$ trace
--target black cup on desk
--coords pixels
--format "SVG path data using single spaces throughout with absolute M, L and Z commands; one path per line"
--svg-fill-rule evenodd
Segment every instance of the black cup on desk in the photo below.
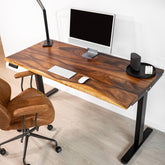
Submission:
M 139 55 L 135 53 L 131 53 L 131 58 L 130 65 L 133 70 L 137 72 L 141 71 L 140 70 L 141 64 L 141 56 L 139 56 Z

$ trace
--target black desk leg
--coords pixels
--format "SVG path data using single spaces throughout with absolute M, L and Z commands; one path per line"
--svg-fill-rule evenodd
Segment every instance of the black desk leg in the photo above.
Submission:
M 43 84 L 43 81 L 42 76 L 38 75 L 35 75 L 37 89 L 43 93 L 48 97 L 57 92 L 59 90 L 57 88 L 53 88 L 53 89 L 46 93 L 45 92 Z
M 129 161 L 140 147 L 143 143 L 146 140 L 153 130 L 154 129 L 152 129 L 148 127 L 146 128 L 144 132 L 143 133 L 144 128 L 145 114 L 146 110 L 147 96 L 147 92 L 139 99 L 138 104 L 137 110 L 136 125 L 135 132 L 134 143 L 122 158 L 121 161 L 123 164 L 127 164 Z

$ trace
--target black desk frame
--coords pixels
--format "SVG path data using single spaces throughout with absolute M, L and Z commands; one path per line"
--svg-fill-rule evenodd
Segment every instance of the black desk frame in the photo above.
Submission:
M 138 103 L 137 111 L 136 122 L 136 126 L 135 130 L 134 143 L 130 148 L 125 154 L 122 158 L 121 161 L 123 164 L 127 164 L 129 161 L 134 155 L 138 150 L 140 147 L 148 137 L 151 133 L 154 130 L 148 127 L 147 127 L 144 132 L 143 129 L 144 131 L 144 125 L 146 109 L 147 97 L 148 92 L 147 91 L 139 98 Z
M 147 99 L 148 91 L 144 91 L 146 92 L 140 97 L 139 96 L 137 111 L 136 121 L 135 134 L 134 139 L 134 143 L 121 159 L 121 161 L 123 164 L 127 164 L 129 161 L 131 159 L 141 146 L 151 133 L 153 130 L 154 129 L 147 127 L 144 132 L 144 125 L 146 109 Z M 39 90 L 45 94 L 45 92 L 43 84 L 42 76 L 38 75 L 35 75 L 37 88 Z M 54 89 L 47 93 L 46 94 L 47 98 L 59 89 L 55 88 Z
M 37 89 L 43 93 L 48 97 L 57 92 L 59 90 L 57 88 L 53 88 L 53 89 L 46 93 L 45 94 L 45 89 L 44 88 L 42 76 L 35 74 L 35 77 Z

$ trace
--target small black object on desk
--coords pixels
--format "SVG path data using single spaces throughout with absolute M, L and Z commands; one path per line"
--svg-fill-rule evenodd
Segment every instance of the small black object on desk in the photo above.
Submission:
M 139 56 L 139 55 L 135 53 L 131 53 L 131 58 L 130 65 L 127 66 L 126 71 L 128 74 L 134 77 L 139 78 L 149 78 L 155 76 L 156 72 L 156 71 L 155 67 L 150 64 L 146 63 L 141 63 L 141 56 Z

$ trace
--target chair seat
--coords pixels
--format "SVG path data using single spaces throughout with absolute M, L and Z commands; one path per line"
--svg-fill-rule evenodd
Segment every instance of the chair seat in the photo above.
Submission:
M 62 148 L 58 145 L 56 140 L 48 137 L 33 133 L 34 131 L 38 131 L 39 126 L 46 125 L 52 126 L 49 124 L 52 123 L 54 119 L 55 115 L 54 107 L 46 95 L 45 95 L 39 91 L 33 88 L 29 88 L 25 90 L 17 96 L 11 100 L 10 101 L 11 95 L 11 90 L 10 86 L 7 82 L 0 78 L 0 129 L 5 130 L 9 130 L 14 129 L 19 130 L 23 130 L 22 133 L 17 136 L 0 143 L 0 155 L 5 155 L 7 151 L 3 148 L 1 148 L 1 146 L 10 142 L 14 141 L 20 138 L 22 143 L 25 136 L 25 142 L 23 156 L 23 163 L 24 165 L 28 165 L 26 162 L 26 155 L 29 138 L 29 137 L 33 136 L 32 137 L 50 141 L 54 143 L 56 152 L 58 153 L 62 151 Z
M 51 123 L 54 119 L 55 114 L 53 106 L 49 99 L 42 93 L 39 91 L 33 88 L 28 88 L 10 101 L 8 104 L 7 109 L 11 117 L 10 127 L 7 129 L 23 129 L 23 116 L 19 117 L 13 117 L 13 114 L 16 109 L 30 106 L 37 105 L 41 105 L 45 104 L 49 106 L 49 108 L 45 111 L 47 112 L 38 113 L 37 124 L 39 126 L 43 125 L 47 125 Z M 25 128 L 35 127 L 35 116 L 33 115 L 26 115 Z

